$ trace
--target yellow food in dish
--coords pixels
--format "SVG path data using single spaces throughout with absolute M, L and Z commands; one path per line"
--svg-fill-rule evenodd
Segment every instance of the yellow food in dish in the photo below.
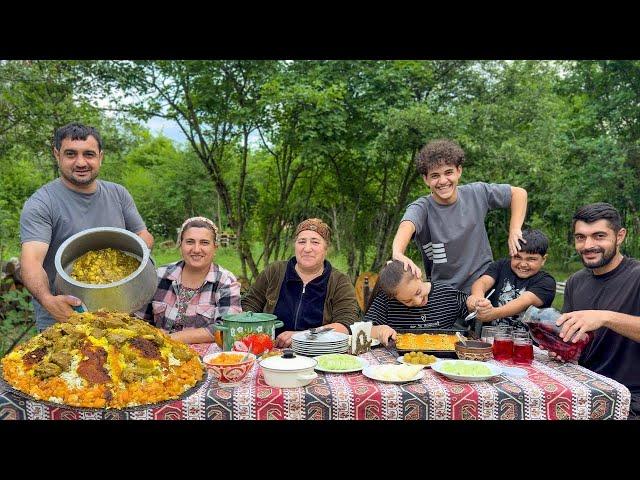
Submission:
M 401 350 L 426 350 L 449 351 L 455 351 L 455 344 L 458 340 L 455 335 L 449 334 L 431 334 L 425 333 L 419 334 L 407 333 L 397 334 L 396 347 Z
M 118 281 L 128 276 L 137 270 L 141 262 L 121 251 L 111 248 L 92 251 L 87 252 L 74 261 L 71 277 L 81 282 L 93 284 L 106 284 Z
M 242 359 L 246 355 L 243 353 L 237 353 L 239 354 L 222 352 L 210 360 L 207 361 L 208 364 L 215 365 L 234 365 L 240 363 Z
M 204 370 L 198 355 L 187 345 L 172 339 L 162 331 L 126 313 L 98 311 L 72 314 L 68 322 L 55 324 L 15 349 L 1 360 L 4 379 L 16 389 L 37 399 L 79 407 L 108 408 L 122 408 L 155 403 L 177 398 L 203 378 Z

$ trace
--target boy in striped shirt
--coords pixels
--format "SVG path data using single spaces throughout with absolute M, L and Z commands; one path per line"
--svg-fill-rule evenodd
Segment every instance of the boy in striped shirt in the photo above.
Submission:
M 426 282 L 418 278 L 409 270 L 405 271 L 403 262 L 395 260 L 386 265 L 381 271 L 369 306 L 363 320 L 373 322 L 372 335 L 386 345 L 390 339 L 396 339 L 396 329 L 450 329 L 458 319 L 462 319 L 476 308 L 470 295 L 454 288 L 446 283 L 438 281 Z

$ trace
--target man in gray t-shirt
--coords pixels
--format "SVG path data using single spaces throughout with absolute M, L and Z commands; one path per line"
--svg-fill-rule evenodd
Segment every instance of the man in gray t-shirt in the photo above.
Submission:
M 54 259 L 59 246 L 69 237 L 85 229 L 105 226 L 123 228 L 138 234 L 151 249 L 154 239 L 148 231 L 129 192 L 121 185 L 96 179 L 103 159 L 103 154 L 100 136 L 94 128 L 73 123 L 56 130 L 54 153 L 62 176 L 37 190 L 25 203 L 20 217 L 21 253 L 21 272 L 24 284 L 33 296 L 37 330 L 41 331 L 56 321 L 64 321 L 72 312 L 72 306 L 80 305 L 80 300 L 70 296 L 56 294 L 54 290 L 55 270 Z
M 493 260 L 488 237 L 484 223 L 484 218 L 489 210 L 499 208 L 508 208 L 511 202 L 511 187 L 507 184 L 490 184 L 477 182 L 457 187 L 457 201 L 451 205 L 441 205 L 431 196 L 424 196 L 409 205 L 401 221 L 410 221 L 415 227 L 415 243 L 421 252 L 426 272 L 431 272 L 430 278 L 434 281 L 442 281 L 468 293 L 474 281 L 479 278 Z
M 492 209 L 511 207 L 511 217 L 508 242 L 511 255 L 515 255 L 521 247 L 522 233 L 521 228 L 526 214 L 527 198 L 526 190 L 506 184 L 490 184 L 479 182 L 458 187 L 464 160 L 464 152 L 457 143 L 450 140 L 436 140 L 423 147 L 416 157 L 416 166 L 424 181 L 431 191 L 429 196 L 422 197 L 409 205 L 401 222 L 393 242 L 393 259 L 401 261 L 419 277 L 423 273 L 404 253 L 412 237 L 422 254 L 425 271 L 431 279 L 447 283 L 455 288 L 469 293 L 473 282 L 479 278 L 492 260 L 492 255 L 484 222 L 487 212 Z

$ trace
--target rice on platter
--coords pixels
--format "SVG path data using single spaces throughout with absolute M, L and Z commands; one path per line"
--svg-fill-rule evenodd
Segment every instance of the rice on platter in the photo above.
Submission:
M 36 399 L 85 408 L 122 408 L 156 403 L 177 398 L 203 378 L 204 370 L 198 355 L 186 344 L 173 340 L 164 332 L 126 313 L 98 311 L 72 314 L 67 322 L 57 323 L 16 348 L 1 360 L 4 380 L 16 389 Z

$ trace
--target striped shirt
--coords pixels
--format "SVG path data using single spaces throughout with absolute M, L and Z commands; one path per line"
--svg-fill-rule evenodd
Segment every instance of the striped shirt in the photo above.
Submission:
M 389 298 L 381 289 L 364 316 L 364 321 L 371 321 L 375 325 L 387 325 L 395 329 L 432 329 L 451 328 L 457 319 L 461 319 L 468 315 L 466 301 L 468 294 L 458 290 L 443 282 L 433 281 L 426 306 L 414 307 L 408 307 L 393 298 Z

